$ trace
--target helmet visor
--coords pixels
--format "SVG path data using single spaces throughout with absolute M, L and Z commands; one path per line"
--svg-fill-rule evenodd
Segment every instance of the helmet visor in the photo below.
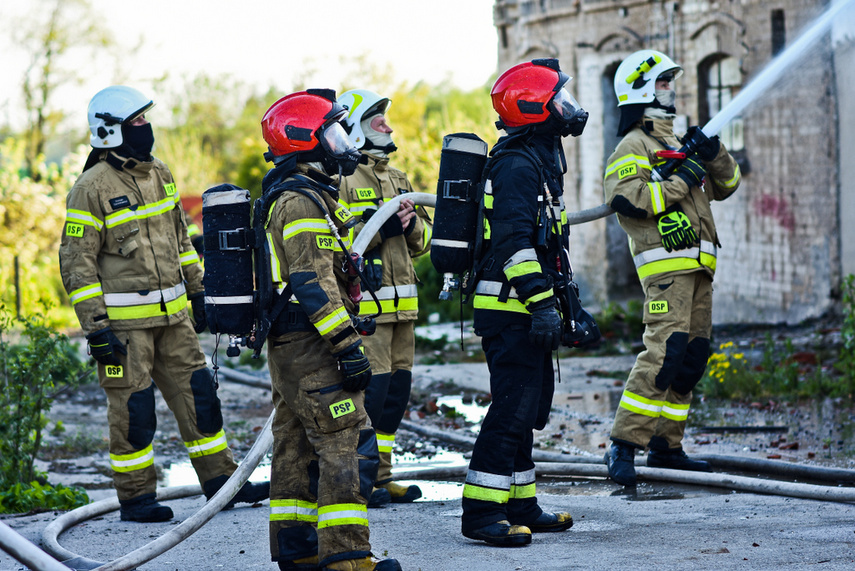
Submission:
M 566 88 L 561 88 L 551 100 L 552 112 L 560 119 L 564 121 L 568 121 L 581 112 L 581 107 L 572 95 L 568 92 Z
M 319 137 L 322 145 L 327 152 L 333 157 L 344 157 L 351 153 L 357 152 L 357 150 L 340 122 L 333 122 L 324 127 Z

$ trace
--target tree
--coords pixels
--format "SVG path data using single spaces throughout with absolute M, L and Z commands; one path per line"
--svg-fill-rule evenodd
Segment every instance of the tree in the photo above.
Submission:
M 23 46 L 31 57 L 21 84 L 28 125 L 24 134 L 26 166 L 33 179 L 38 181 L 40 176 L 36 167 L 44 152 L 46 141 L 53 135 L 65 116 L 64 111 L 53 107 L 56 92 L 64 85 L 80 81 L 80 66 L 70 64 L 70 57 L 82 49 L 93 49 L 110 47 L 114 42 L 110 33 L 101 26 L 88 0 L 40 0 L 36 9 L 30 10 L 25 19 L 15 25 L 13 36 L 17 44 Z

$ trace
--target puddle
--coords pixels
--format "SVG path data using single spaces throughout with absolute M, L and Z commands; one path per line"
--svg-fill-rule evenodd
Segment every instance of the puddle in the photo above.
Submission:
M 198 478 L 189 460 L 184 462 L 173 463 L 168 468 L 164 469 L 159 480 L 166 487 L 193 485 L 199 485 Z M 257 482 L 262 481 L 269 481 L 271 467 L 268 455 L 257 467 L 250 476 L 249 481 Z

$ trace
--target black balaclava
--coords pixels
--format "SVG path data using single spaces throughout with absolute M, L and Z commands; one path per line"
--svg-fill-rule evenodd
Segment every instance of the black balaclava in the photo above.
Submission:
M 143 162 L 152 160 L 151 153 L 154 143 L 154 138 L 152 128 L 150 122 L 143 125 L 136 125 L 124 124 L 121 126 L 123 139 L 123 144 L 121 149 L 127 151 L 131 157 Z

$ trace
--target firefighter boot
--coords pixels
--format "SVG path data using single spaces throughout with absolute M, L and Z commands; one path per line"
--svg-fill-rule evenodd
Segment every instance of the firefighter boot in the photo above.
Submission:
M 281 560 L 277 562 L 280 571 L 317 571 L 321 568 L 318 567 L 319 560 L 317 555 L 314 555 L 290 561 Z
M 156 495 L 153 493 L 143 495 L 127 500 L 120 500 L 120 519 L 123 521 L 150 522 L 159 522 L 171 520 L 173 516 L 173 511 L 167 506 L 162 505 L 156 501 Z
M 422 497 L 422 492 L 419 487 L 415 485 L 405 486 L 393 482 L 389 482 L 381 485 L 378 488 L 387 490 L 390 494 L 392 503 L 410 503 Z
M 269 498 L 270 492 L 270 483 L 266 482 L 256 483 L 246 482 L 230 501 L 223 509 L 232 509 L 236 503 L 246 503 L 253 504 Z M 206 498 L 209 500 L 218 492 L 230 477 L 226 475 L 220 475 L 204 483 L 203 488 Z
M 463 529 L 461 534 L 470 539 L 481 540 L 493 545 L 501 547 L 518 547 L 527 545 L 531 543 L 531 531 L 528 527 L 519 525 L 512 525 L 506 520 L 502 520 L 475 530 L 470 531 Z
M 709 462 L 704 461 L 690 459 L 682 449 L 683 448 L 672 450 L 650 450 L 647 459 L 647 466 L 653 468 L 661 468 L 695 471 L 712 472 Z
M 372 556 L 369 556 L 361 559 L 352 559 L 336 561 L 327 565 L 324 569 L 327 571 L 402 571 L 402 567 L 396 559 L 378 559 Z
M 615 482 L 621 485 L 631 487 L 636 486 L 636 473 L 634 463 L 635 448 L 629 445 L 613 442 L 605 455 L 604 461 L 608 468 L 608 476 Z
M 544 512 L 543 511 L 538 518 L 525 526 L 530 529 L 532 533 L 541 532 L 558 532 L 566 530 L 572 527 L 573 521 L 571 514 L 567 512 Z
M 390 504 L 392 500 L 392 498 L 388 490 L 382 487 L 374 488 L 368 501 L 367 507 L 372 509 L 377 508 L 383 508 Z

